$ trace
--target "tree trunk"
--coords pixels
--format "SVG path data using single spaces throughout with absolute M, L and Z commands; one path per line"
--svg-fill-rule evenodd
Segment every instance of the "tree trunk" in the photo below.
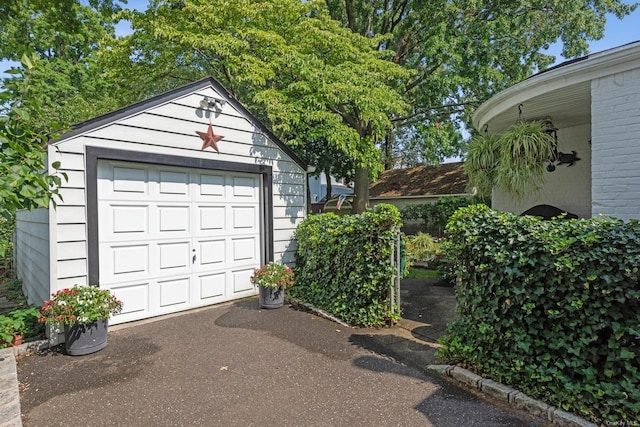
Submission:
M 353 204 L 352 213 L 363 213 L 369 206 L 369 177 L 368 168 L 362 167 L 357 167 L 355 172 L 354 183 L 354 191 L 355 195 Z
M 385 170 L 391 170 L 394 166 L 393 150 L 394 138 L 390 129 L 386 134 L 383 143 L 383 161 Z
M 306 179 L 307 183 L 306 188 L 306 203 L 307 213 L 311 213 L 312 211 L 312 197 L 309 182 L 310 174 L 306 172 Z
M 331 178 L 329 170 L 325 170 L 324 172 L 326 179 L 326 201 L 330 200 L 332 195 L 332 185 Z

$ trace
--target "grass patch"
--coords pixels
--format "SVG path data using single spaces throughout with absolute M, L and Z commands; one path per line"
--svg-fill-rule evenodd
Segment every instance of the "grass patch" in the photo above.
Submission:
M 441 278 L 441 273 L 435 270 L 425 269 L 423 268 L 411 267 L 408 275 L 404 278 L 411 279 L 437 279 Z

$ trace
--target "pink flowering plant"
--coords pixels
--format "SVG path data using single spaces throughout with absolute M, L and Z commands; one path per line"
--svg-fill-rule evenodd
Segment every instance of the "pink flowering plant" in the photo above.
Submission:
M 252 283 L 256 286 L 270 288 L 276 288 L 281 287 L 285 288 L 294 284 L 294 273 L 292 269 L 286 265 L 274 262 L 269 262 L 268 264 L 264 265 L 258 269 L 256 269 L 250 279 Z
M 44 301 L 38 321 L 42 323 L 75 324 L 75 323 L 86 324 L 94 322 L 98 320 L 108 319 L 110 315 L 119 313 L 122 309 L 122 302 L 115 297 L 109 290 L 103 289 L 93 286 L 75 286 L 72 288 L 66 288 L 58 291 L 52 294 L 52 299 Z

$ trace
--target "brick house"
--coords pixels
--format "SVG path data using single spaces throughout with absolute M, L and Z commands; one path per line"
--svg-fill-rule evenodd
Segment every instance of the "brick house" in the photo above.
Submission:
M 558 151 L 567 155 L 569 160 L 576 156 L 579 160 L 558 165 L 553 172 L 546 172 L 546 185 L 538 196 L 531 194 L 519 202 L 503 191 L 493 189 L 492 206 L 497 209 L 520 213 L 536 205 L 549 204 L 584 218 L 600 214 L 610 215 L 626 220 L 640 217 L 640 106 L 640 40 L 611 49 L 567 61 L 537 74 L 497 94 L 479 107 L 473 117 L 474 128 L 492 133 L 500 133 L 516 122 L 521 115 L 526 120 L 549 120 L 557 130 Z

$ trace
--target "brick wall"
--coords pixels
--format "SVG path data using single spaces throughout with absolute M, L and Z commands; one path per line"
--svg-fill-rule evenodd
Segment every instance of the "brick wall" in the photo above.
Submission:
M 611 215 L 623 219 L 640 218 L 640 68 L 615 74 L 592 81 L 592 215 L 601 214 Z

